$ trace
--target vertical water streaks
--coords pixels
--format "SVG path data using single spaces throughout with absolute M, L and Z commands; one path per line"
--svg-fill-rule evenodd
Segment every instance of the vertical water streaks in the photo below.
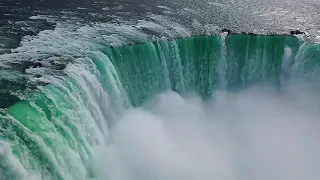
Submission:
M 14 154 L 18 157 L 22 165 L 28 173 L 35 172 L 43 179 L 84 179 L 97 178 L 98 174 L 96 164 L 95 148 L 107 144 L 109 124 L 113 124 L 126 105 L 126 96 L 121 89 L 121 82 L 117 81 L 116 75 L 108 63 L 108 59 L 104 58 L 103 60 L 107 65 L 107 69 L 106 74 L 100 73 L 89 57 L 84 59 L 80 58 L 67 66 L 64 76 L 58 76 L 54 77 L 50 76 L 41 78 L 44 81 L 51 82 L 49 86 L 41 87 L 28 95 L 24 100 L 19 102 L 13 106 L 8 108 L 7 113 L 0 119 L 7 118 L 1 122 L 1 139 L 8 142 L 8 146 L 11 146 Z M 6 179 L 13 176 L 5 175 Z M 107 87 L 108 85 L 109 89 L 103 89 Z
M 298 39 L 287 36 L 264 36 L 232 35 L 222 34 L 219 36 L 203 36 L 166 41 L 162 41 L 118 48 L 119 49 L 108 49 L 106 54 L 114 65 L 118 72 L 120 80 L 130 100 L 134 106 L 140 105 L 146 100 L 158 93 L 170 89 L 182 94 L 195 93 L 200 94 L 203 98 L 207 98 L 211 96 L 215 89 L 228 89 L 235 90 L 248 87 L 253 84 L 271 82 L 276 84 L 280 76 L 283 55 L 285 46 L 292 46 L 293 55 L 296 54 L 300 46 Z
M 5 180 L 6 177 L 10 177 L 13 180 L 17 180 L 21 179 L 26 176 L 28 174 L 26 170 L 20 162 L 18 158 L 12 153 L 12 150 L 9 144 L 4 141 L 0 141 L 0 180 Z
M 209 96 L 213 91 L 219 80 L 219 70 L 220 66 L 216 64 L 220 61 L 221 55 L 221 43 L 219 36 L 209 37 L 201 36 L 203 37 L 197 37 L 167 41 L 162 41 L 118 48 L 119 49 L 110 48 L 106 50 L 106 54 L 116 68 L 124 88 L 128 94 L 131 103 L 136 106 L 142 104 L 145 100 L 150 98 L 162 91 L 173 90 L 181 94 L 193 92 L 197 92 L 203 96 Z
M 221 38 L 221 57 L 217 67 L 217 71 L 219 72 L 219 83 L 220 89 L 226 89 L 227 87 L 226 72 L 228 64 L 227 63 L 227 49 L 225 41 L 226 41 L 226 36 L 227 38 L 228 34 L 227 32 L 222 32 L 224 33 L 220 34 Z
M 280 78 L 282 64 L 287 61 L 282 57 L 287 57 L 284 50 L 287 45 L 292 52 L 290 58 L 295 57 L 292 70 L 301 77 L 305 75 L 315 76 L 318 70 L 319 46 L 301 42 L 294 37 L 282 36 L 262 36 L 232 35 L 222 34 L 218 36 L 204 36 L 176 39 L 168 41 L 159 41 L 116 48 L 108 47 L 99 51 L 90 51 L 81 58 L 75 58 L 67 65 L 62 74 L 44 76 L 38 79 L 50 84 L 40 87 L 31 93 L 23 100 L 1 112 L 0 131 L 1 136 L 0 140 L 7 143 L 0 147 L 0 158 L 9 163 L 0 167 L 0 173 L 9 173 L 4 176 L 23 180 L 35 171 L 35 175 L 44 179 L 99 179 L 96 148 L 109 142 L 109 130 L 119 119 L 127 109 L 142 106 L 146 101 L 163 92 L 173 90 L 185 97 L 192 93 L 198 94 L 204 99 L 210 99 L 215 89 L 230 90 L 238 90 L 256 83 L 262 83 L 266 81 L 276 81 Z M 11 149 L 15 158 L 5 158 L 4 154 L 10 154 Z

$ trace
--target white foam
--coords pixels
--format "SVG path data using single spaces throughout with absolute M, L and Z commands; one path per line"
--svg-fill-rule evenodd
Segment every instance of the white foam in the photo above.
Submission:
M 10 174 L 8 175 L 13 175 L 15 176 L 11 178 L 17 178 L 23 180 L 40 180 L 40 178 L 39 174 L 36 174 L 28 173 L 19 160 L 12 154 L 12 150 L 10 146 L 11 145 L 5 142 L 1 141 L 0 142 L 0 179 L 5 178 L 6 176 L 5 174 Z M 6 173 L 4 174 L 1 173 Z
M 316 179 L 320 177 L 318 169 L 320 162 L 320 144 L 318 140 L 320 138 L 318 117 L 320 117 L 318 97 L 304 89 L 294 87 L 295 91 L 287 92 L 283 94 L 260 87 L 247 90 L 237 94 L 228 93 L 223 91 L 215 94 L 215 100 L 209 103 L 204 103 L 197 97 L 192 97 L 185 99 L 172 92 L 166 93 L 157 97 L 144 108 L 132 109 L 128 111 L 117 125 L 110 130 L 111 144 L 101 153 L 101 168 L 106 179 L 115 180 L 148 180 L 152 179 L 167 180 L 210 180 L 214 179 L 235 180 L 269 180 Z
M 172 10 L 172 9 L 166 6 L 156 6 L 159 8 L 167 10 Z
M 292 63 L 293 63 L 292 60 L 293 62 L 292 52 L 291 48 L 287 47 L 284 48 L 284 53 L 282 62 L 282 66 L 280 67 L 282 67 L 284 71 L 289 71 L 289 69 Z

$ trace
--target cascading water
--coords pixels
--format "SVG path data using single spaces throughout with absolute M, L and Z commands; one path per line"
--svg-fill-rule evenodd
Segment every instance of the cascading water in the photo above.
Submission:
M 31 178 L 26 175 L 35 173 L 35 177 L 59 179 L 83 179 L 98 178 L 100 174 L 96 163 L 109 163 L 109 157 L 112 164 L 107 165 L 106 170 L 111 179 L 175 179 L 196 178 L 209 179 L 217 173 L 217 177 L 223 176 L 235 171 L 229 167 L 220 167 L 221 163 L 235 155 L 224 154 L 224 151 L 231 151 L 229 145 L 239 148 L 238 143 L 242 146 L 241 140 L 233 144 L 243 127 L 237 127 L 239 123 L 250 123 L 252 127 L 257 123 L 266 123 L 260 128 L 268 134 L 272 131 L 271 127 L 276 125 L 273 119 L 279 112 L 279 118 L 284 117 L 284 125 L 295 126 L 296 122 L 288 122 L 294 115 L 288 112 L 298 107 L 281 107 L 289 102 L 280 103 L 280 110 L 273 108 L 275 97 L 284 98 L 288 95 L 280 96 L 279 91 L 261 92 L 259 88 L 251 93 L 235 94 L 231 101 L 225 96 L 214 91 L 238 90 L 256 82 L 275 82 L 269 87 L 279 87 L 277 81 L 281 76 L 281 68 L 285 75 L 289 73 L 290 64 L 289 59 L 295 56 L 296 60 L 315 61 L 306 57 L 308 49 L 298 53 L 300 44 L 296 38 L 281 36 L 260 36 L 230 35 L 225 38 L 218 36 L 196 37 L 142 44 L 117 48 L 107 48 L 91 55 L 91 59 L 79 59 L 66 67 L 64 75 L 45 79 L 49 84 L 36 90 L 3 112 L 1 124 L 2 141 L 1 154 L 4 164 L 3 168 L 4 177 Z M 176 94 L 172 93 L 162 95 L 157 99 L 148 103 L 145 110 L 132 108 L 141 106 L 158 94 L 171 90 L 189 98 L 191 93 L 197 93 L 204 99 L 219 98 L 211 104 L 202 104 L 200 100 L 184 100 Z M 103 156 L 104 161 L 100 162 L 96 150 L 111 142 Z M 207 144 L 194 145 L 199 147 L 189 147 L 188 143 L 208 143 L 210 138 L 222 138 L 212 142 L 212 147 L 201 147 Z M 236 114 L 232 108 L 236 108 L 239 103 L 249 108 L 240 109 L 238 120 L 227 117 Z M 277 136 L 291 135 L 293 130 L 290 126 L 287 132 L 282 132 L 283 127 L 276 131 Z M 245 113 L 253 114 L 243 122 L 239 121 Z M 219 109 L 230 104 L 231 107 L 215 113 L 215 105 Z M 226 132 L 215 132 L 215 123 L 222 128 L 217 131 L 231 131 L 230 134 Z M 218 162 L 215 162 L 214 150 L 220 153 Z M 262 113 L 258 101 L 267 107 Z M 313 110 L 307 110 L 298 116 L 308 115 Z M 271 122 L 260 122 L 262 118 L 271 118 Z M 169 166 L 177 166 L 180 170 L 170 170 Z M 191 161 L 188 166 L 184 167 L 182 161 Z M 294 146 L 301 142 L 286 142 Z M 143 157 L 144 150 L 151 154 Z M 277 143 L 284 143 L 280 136 Z M 258 112 L 252 112 L 253 104 Z M 307 119 L 305 123 L 317 123 Z M 253 142 L 249 141 L 249 145 L 257 146 Z M 223 90 L 221 84 L 228 84 Z M 248 135 L 242 134 L 243 138 L 249 138 Z M 204 128 L 207 122 L 210 128 Z M 218 151 L 214 146 L 216 142 L 218 146 Z M 183 156 L 196 159 L 184 159 Z M 309 46 L 309 51 L 316 47 Z M 235 123 L 233 128 L 229 123 Z M 203 135 L 206 130 L 209 135 Z M 116 150 L 112 149 L 114 142 Z M 244 155 L 239 152 L 239 158 Z M 198 135 L 200 142 L 195 139 Z M 110 141 L 110 127 L 112 136 Z M 265 137 L 268 142 L 271 138 Z M 288 141 L 294 140 L 291 136 Z M 225 111 L 230 109 L 230 114 Z
M 320 124 L 319 101 L 319 70 L 320 46 L 296 36 L 282 35 L 256 35 L 225 33 L 219 33 L 211 23 L 203 27 L 197 20 L 193 19 L 192 26 L 198 34 L 181 25 L 161 16 L 147 14 L 150 21 L 137 18 L 130 22 L 119 19 L 105 23 L 82 24 L 78 19 L 58 23 L 53 30 L 43 30 L 34 36 L 25 36 L 19 46 L 9 52 L 7 46 L 0 56 L 0 159 L 0 180 L 87 180 L 91 179 L 102 180 L 208 180 L 214 179 L 237 180 L 250 179 L 271 180 L 314 179 L 319 178 L 320 156 L 316 154 L 320 149 L 318 141 Z M 227 8 L 223 3 L 208 3 L 212 6 Z M 158 6 L 170 15 L 170 7 Z M 32 19 L 53 18 L 33 15 Z M 189 13 L 198 13 L 189 9 L 184 9 Z M 121 15 L 127 18 L 125 12 Z

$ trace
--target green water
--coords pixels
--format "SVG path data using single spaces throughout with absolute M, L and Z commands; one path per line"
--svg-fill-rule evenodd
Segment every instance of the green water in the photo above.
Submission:
M 320 46 L 306 43 L 294 37 L 284 36 L 262 36 L 230 35 L 225 38 L 218 36 L 207 36 L 184 38 L 175 40 L 154 42 L 116 48 L 108 47 L 89 53 L 88 57 L 79 58 L 65 69 L 66 75 L 49 77 L 51 84 L 43 87 L 31 93 L 24 99 L 9 108 L 1 110 L 0 117 L 0 140 L 8 144 L 0 143 L 0 179 L 43 179 L 64 180 L 99 179 L 100 174 L 97 163 L 97 149 L 108 142 L 108 130 L 117 120 L 126 109 L 142 105 L 150 98 L 164 91 L 173 90 L 182 95 L 196 93 L 205 99 L 210 98 L 216 89 L 231 90 L 241 89 L 257 83 L 272 82 L 280 87 L 281 66 L 285 47 L 291 47 L 293 63 L 291 71 L 292 75 L 304 78 L 316 78 L 319 72 Z
M 211 96 L 215 89 L 225 89 L 242 88 L 256 82 L 275 80 L 279 78 L 281 67 L 284 47 L 288 46 L 293 50 L 293 59 L 298 52 L 301 43 L 297 38 L 281 36 L 257 36 L 231 35 L 224 39 L 219 36 L 213 37 L 196 37 L 180 39 L 172 41 L 159 42 L 123 47 L 116 49 L 105 49 L 105 53 L 116 67 L 124 87 L 133 105 L 139 106 L 147 99 L 162 91 L 171 89 L 181 94 L 192 92 L 196 92 L 204 98 Z M 308 59 L 315 60 L 310 57 L 306 57 Z M 305 58 L 304 54 L 302 58 Z

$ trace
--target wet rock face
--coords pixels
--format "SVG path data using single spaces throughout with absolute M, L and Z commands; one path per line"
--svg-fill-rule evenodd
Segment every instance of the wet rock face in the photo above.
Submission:
M 290 34 L 293 35 L 305 34 L 305 33 L 299 30 L 293 30 L 295 31 L 291 31 Z

